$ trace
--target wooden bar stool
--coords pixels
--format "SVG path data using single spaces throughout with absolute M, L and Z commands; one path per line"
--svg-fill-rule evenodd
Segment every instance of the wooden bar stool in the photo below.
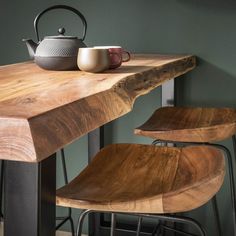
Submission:
M 167 221 L 184 223 L 193 225 L 199 232 L 201 236 L 205 235 L 204 231 L 197 222 L 190 218 L 173 216 L 168 214 L 189 211 L 198 207 L 206 203 L 217 193 L 223 182 L 225 173 L 225 166 L 224 157 L 222 151 L 216 148 L 209 146 L 191 146 L 182 148 L 170 147 L 158 147 L 153 145 L 131 144 L 114 144 L 106 147 L 101 150 L 87 167 L 72 181 L 57 191 L 56 204 L 60 206 L 85 209 L 80 216 L 77 229 L 77 236 L 81 234 L 82 226 L 84 218 L 89 212 L 112 212 L 111 233 L 114 236 L 115 226 L 115 213 L 133 214 L 139 216 L 151 217 Z M 139 235 L 141 221 L 137 228 L 137 235 Z
M 215 142 L 224 140 L 232 137 L 234 152 L 236 149 L 236 140 L 235 136 L 236 130 L 236 109 L 226 108 L 201 108 L 179 107 L 164 107 L 156 110 L 150 118 L 141 126 L 135 129 L 135 134 L 152 138 L 155 140 L 152 144 L 156 144 L 162 142 L 178 144 L 179 143 L 187 145 L 192 144 L 198 144 L 196 145 L 204 144 L 211 145 L 221 149 L 224 151 L 228 160 L 228 166 L 230 182 L 231 200 L 233 212 L 232 211 L 233 217 L 234 235 L 236 235 L 236 220 L 235 216 L 236 212 L 235 203 L 236 200 L 234 179 L 233 162 L 232 156 L 228 148 L 221 144 L 216 144 Z M 216 201 L 214 198 L 213 209 L 217 210 Z M 217 225 L 221 225 L 219 221 Z M 217 216 L 218 212 L 216 212 Z

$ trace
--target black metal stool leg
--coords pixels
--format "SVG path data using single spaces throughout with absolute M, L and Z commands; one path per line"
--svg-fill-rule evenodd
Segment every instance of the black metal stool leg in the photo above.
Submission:
M 62 162 L 63 174 L 65 184 L 68 184 L 68 180 L 67 171 L 65 157 L 64 149 L 61 149 L 61 158 Z
M 140 236 L 141 227 L 142 223 L 142 217 L 138 217 L 138 223 L 137 227 L 136 236 Z
M 233 145 L 235 157 L 235 161 L 236 159 L 236 135 L 233 135 L 232 138 Z
M 65 184 L 68 184 L 69 180 L 68 182 L 68 178 L 66 164 L 64 149 L 61 149 L 61 156 L 63 171 L 64 180 Z M 70 208 L 68 208 L 68 217 L 70 222 L 71 228 L 71 230 L 72 236 L 76 235 L 75 234 L 74 227 L 74 223 L 72 217 L 72 209 Z
M 186 224 L 193 226 L 196 230 L 197 229 L 200 234 L 200 236 L 206 236 L 206 234 L 204 230 L 198 222 L 191 218 L 187 217 L 183 217 L 168 215 L 159 215 L 141 214 L 137 214 L 137 215 L 145 217 L 154 218 L 156 218 L 162 221 L 167 221 L 179 223 Z M 193 235 L 188 233 L 187 233 L 183 231 L 178 230 L 169 228 L 170 227 L 164 226 L 162 226 L 166 228 L 167 229 L 171 229 L 173 231 L 175 231 L 181 233 L 185 235 Z
M 236 135 L 233 135 L 232 138 L 233 147 L 234 153 L 234 160 L 236 164 Z
M 166 222 L 164 221 L 162 222 L 161 231 L 161 236 L 165 236 L 166 234 L 165 228 L 166 224 Z M 162 228 L 162 226 L 163 226 L 163 227 Z
M 232 137 L 233 148 L 234 150 L 234 160 L 236 164 L 236 137 L 234 134 Z M 234 235 L 236 235 L 236 210 L 235 205 L 233 209 L 234 209 Z M 236 204 L 235 200 L 235 196 L 234 199 L 234 205 Z M 233 171 L 233 165 L 232 167 L 232 173 Z M 234 192 L 234 197 L 235 195 L 235 190 Z M 233 177 L 234 179 L 234 174 Z
M 1 174 L 0 179 L 1 177 L 0 182 L 0 219 L 1 217 L 0 221 L 4 220 L 3 219 L 3 207 L 2 209 L 3 205 L 2 201 L 3 199 L 3 190 L 4 174 L 4 160 L 2 160 L 1 163 Z
M 232 207 L 233 211 L 232 209 L 233 221 L 234 235 L 236 235 L 236 209 L 235 205 L 236 201 L 235 188 L 235 184 L 234 179 L 235 179 L 234 175 L 233 166 L 233 161 L 232 156 L 228 148 L 222 145 L 218 144 L 208 144 L 219 148 L 225 152 L 228 162 L 228 167 L 230 183 L 231 201 Z
M 90 210 L 83 210 L 80 215 L 79 220 L 78 218 L 78 223 L 76 232 L 76 236 L 81 236 L 82 232 L 83 223 L 86 216 L 87 215 L 91 212 L 93 211 Z
M 76 236 L 75 235 L 74 223 L 72 217 L 69 218 L 70 223 L 72 236 Z
M 151 236 L 159 236 L 161 228 L 161 225 L 159 220 L 153 231 L 151 234 Z
M 111 225 L 110 236 L 114 236 L 115 235 L 116 221 L 116 217 L 115 213 L 112 213 L 111 216 Z
M 160 223 L 160 226 L 156 234 L 156 236 L 162 236 L 162 225 Z
M 219 212 L 217 202 L 216 196 L 214 196 L 211 201 L 213 210 L 215 217 L 215 221 L 217 229 L 218 236 L 222 236 L 222 233 L 220 221 Z
M 63 220 L 56 226 L 56 230 L 58 229 L 64 224 L 68 221 L 70 222 L 72 236 L 74 236 L 75 235 L 74 224 L 72 216 L 72 209 L 70 208 L 68 208 L 68 215 L 66 216 L 60 217 L 56 217 L 57 220 Z M 68 178 L 66 164 L 64 149 L 61 149 L 61 157 L 63 173 L 64 180 L 65 184 L 68 184 Z

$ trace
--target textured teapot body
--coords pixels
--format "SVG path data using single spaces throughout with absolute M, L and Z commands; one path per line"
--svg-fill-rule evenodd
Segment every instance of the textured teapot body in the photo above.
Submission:
M 29 54 L 31 59 L 34 59 L 35 63 L 39 66 L 44 69 L 51 70 L 71 70 L 78 69 L 77 64 L 77 56 L 79 48 L 86 47 L 85 43 L 83 42 L 85 38 L 87 29 L 87 24 L 86 20 L 82 14 L 77 10 L 69 6 L 63 5 L 55 5 L 57 6 L 52 6 L 46 9 L 37 15 L 34 21 L 34 27 L 38 43 L 36 43 L 29 39 L 24 40 L 27 46 Z M 65 9 L 71 11 L 77 15 L 82 21 L 83 25 L 83 36 L 81 39 L 77 37 L 64 35 L 65 33 L 65 29 L 61 27 L 58 31 L 59 35 L 55 36 L 50 36 L 44 37 L 44 39 L 40 41 L 38 30 L 38 22 L 42 15 L 49 11 L 53 10 L 56 9 Z
M 79 39 L 74 39 L 66 38 L 62 39 L 46 38 L 39 44 L 36 50 L 34 58 L 36 64 L 42 68 L 44 69 L 51 70 L 73 70 L 78 69 L 77 64 L 77 56 L 79 48 L 82 48 L 87 46 Z

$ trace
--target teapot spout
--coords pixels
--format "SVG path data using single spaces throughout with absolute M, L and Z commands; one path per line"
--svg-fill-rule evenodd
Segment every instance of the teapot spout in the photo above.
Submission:
M 36 50 L 38 46 L 37 42 L 36 44 L 32 39 L 24 39 L 21 41 L 25 42 L 29 53 L 30 59 L 34 60 Z

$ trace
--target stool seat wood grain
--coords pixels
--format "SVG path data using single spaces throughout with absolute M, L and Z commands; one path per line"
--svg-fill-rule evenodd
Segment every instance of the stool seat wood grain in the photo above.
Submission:
M 71 182 L 58 190 L 56 199 L 57 205 L 68 207 L 101 211 L 125 212 L 148 213 L 167 213 L 182 212 L 197 208 L 205 203 L 214 196 L 222 184 L 225 172 L 225 166 L 224 157 L 221 151 L 215 148 L 208 146 L 191 146 L 183 148 L 167 147 L 159 147 L 150 145 L 134 144 L 114 144 L 106 147 L 99 152 L 88 166 Z
M 164 108 L 157 109 L 150 118 L 144 124 L 134 130 L 135 134 L 144 136 L 149 137 L 155 139 L 176 141 L 183 142 L 211 142 L 220 141 L 226 139 L 230 137 L 236 133 L 236 109 L 228 108 L 210 108 L 176 107 L 162 107 Z

